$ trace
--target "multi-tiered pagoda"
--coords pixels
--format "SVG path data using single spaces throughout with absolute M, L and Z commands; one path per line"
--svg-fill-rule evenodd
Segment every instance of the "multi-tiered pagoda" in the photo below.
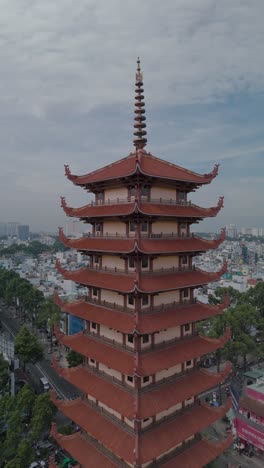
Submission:
M 82 332 L 69 336 L 57 331 L 57 338 L 62 345 L 83 355 L 84 364 L 74 368 L 62 368 L 54 358 L 54 365 L 62 376 L 82 391 L 83 397 L 70 401 L 59 400 L 53 393 L 53 401 L 62 412 L 82 429 L 71 436 L 60 435 L 54 425 L 52 433 L 58 443 L 84 467 L 178 467 L 199 468 L 213 460 L 228 447 L 231 439 L 213 442 L 201 437 L 201 432 L 224 415 L 229 408 L 229 402 L 218 408 L 210 407 L 199 396 L 224 382 L 231 368 L 227 365 L 220 373 L 212 373 L 200 368 L 203 357 L 223 347 L 229 337 L 228 330 L 220 339 L 213 339 L 200 335 L 196 330 L 196 323 L 221 313 L 227 305 L 215 306 L 200 303 L 195 299 L 194 290 L 220 278 L 225 270 L 225 265 L 219 272 L 209 273 L 194 267 L 193 258 L 198 254 L 217 247 L 224 239 L 224 230 L 217 240 L 206 240 L 190 234 L 190 225 L 205 218 L 216 216 L 223 205 L 222 197 L 214 207 L 203 208 L 191 203 L 188 198 L 189 193 L 212 181 L 218 172 L 218 165 L 209 174 L 201 175 L 155 157 L 144 149 L 147 144 L 142 74 L 139 61 L 136 77 L 134 152 L 127 157 L 103 168 L 82 176 L 73 175 L 66 165 L 66 176 L 75 184 L 94 194 L 94 202 L 80 208 L 70 208 L 62 197 L 62 206 L 66 214 L 91 224 L 91 233 L 78 239 L 68 239 L 60 228 L 60 239 L 65 245 L 78 250 L 89 258 L 89 266 L 74 271 L 65 269 L 57 262 L 58 271 L 66 278 L 88 288 L 88 296 L 71 303 L 63 303 L 56 295 L 56 301 L 64 312 L 83 319 L 86 328 Z

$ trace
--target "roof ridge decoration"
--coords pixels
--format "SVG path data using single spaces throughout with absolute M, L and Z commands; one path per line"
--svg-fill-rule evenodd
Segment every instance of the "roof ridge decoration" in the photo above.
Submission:
M 136 88 L 135 91 L 136 95 L 135 96 L 135 116 L 134 121 L 135 119 L 134 128 L 136 129 L 134 133 L 135 138 L 134 141 L 134 145 L 136 148 L 136 150 L 141 150 L 145 147 L 147 142 L 146 135 L 147 133 L 145 129 L 146 128 L 145 119 L 146 121 L 145 112 L 145 107 L 144 98 L 143 91 L 144 93 L 143 84 L 143 74 L 141 70 L 140 64 L 140 60 L 138 57 L 137 62 L 136 80 L 135 84 Z

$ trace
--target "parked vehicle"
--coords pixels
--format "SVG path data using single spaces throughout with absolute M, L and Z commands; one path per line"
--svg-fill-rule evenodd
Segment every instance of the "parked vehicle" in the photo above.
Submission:
M 40 377 L 40 381 L 43 391 L 45 392 L 49 391 L 50 387 L 50 384 L 47 378 L 46 377 L 42 377 L 41 379 Z

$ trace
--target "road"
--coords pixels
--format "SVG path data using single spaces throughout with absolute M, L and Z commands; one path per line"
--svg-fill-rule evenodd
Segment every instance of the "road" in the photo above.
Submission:
M 41 361 L 34 364 L 28 364 L 27 367 L 30 372 L 32 376 L 34 381 L 39 383 L 39 379 L 44 376 L 48 378 L 51 386 L 61 398 L 68 400 L 76 398 L 81 395 L 81 392 L 64 379 L 58 375 L 54 369 L 52 368 L 50 360 L 48 359 L 46 354 L 46 357 Z M 0 319 L 2 323 L 3 328 L 7 330 L 13 339 L 14 339 L 19 330 L 20 326 L 18 322 L 14 319 L 10 310 L 6 307 L 2 305 L 0 309 Z

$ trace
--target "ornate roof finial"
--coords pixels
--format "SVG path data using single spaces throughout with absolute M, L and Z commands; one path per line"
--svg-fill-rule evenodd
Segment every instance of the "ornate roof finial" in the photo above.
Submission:
M 140 65 L 140 60 L 138 57 L 137 63 L 136 80 L 136 84 L 135 82 L 136 87 L 135 92 L 136 92 L 135 101 L 135 119 L 134 127 L 136 130 L 134 133 L 135 137 L 134 142 L 134 146 L 138 149 L 143 149 L 147 143 L 147 139 L 144 136 L 148 133 L 144 129 L 146 128 L 146 124 L 143 122 L 146 120 L 145 113 L 145 107 L 144 98 L 143 91 L 144 93 L 143 84 L 143 76 Z

